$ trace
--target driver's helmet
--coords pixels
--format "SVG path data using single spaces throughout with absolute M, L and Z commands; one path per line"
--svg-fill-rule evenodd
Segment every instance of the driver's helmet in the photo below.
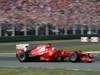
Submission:
M 56 50 L 56 47 L 52 47 L 52 50 Z
M 29 46 L 25 46 L 24 51 L 27 51 L 29 48 Z

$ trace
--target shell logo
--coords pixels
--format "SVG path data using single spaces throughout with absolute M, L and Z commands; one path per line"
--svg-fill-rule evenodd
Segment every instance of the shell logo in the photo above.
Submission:
M 49 56 L 52 56 L 53 54 L 53 52 L 49 52 Z
M 61 54 L 64 55 L 64 51 L 62 51 Z

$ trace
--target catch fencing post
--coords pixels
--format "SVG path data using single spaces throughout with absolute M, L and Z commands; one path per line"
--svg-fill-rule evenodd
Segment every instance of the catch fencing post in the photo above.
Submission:
M 0 23 L 0 38 L 2 35 L 2 27 Z
M 93 33 L 92 32 L 91 26 L 88 25 L 88 30 L 87 34 L 89 35 Z
M 55 30 L 55 35 L 59 35 L 58 25 L 57 27 L 56 25 Z
M 12 26 L 12 36 L 15 36 L 15 26 Z
M 72 32 L 73 30 L 73 35 L 76 35 L 76 28 L 75 27 L 71 28 L 73 29 Z
M 68 30 L 66 26 L 65 25 L 64 31 L 64 35 L 68 35 Z
M 27 36 L 27 28 L 26 30 L 27 26 L 25 24 L 24 27 L 24 36 Z
M 46 32 L 45 33 L 47 37 L 49 34 L 49 29 L 47 25 L 46 27 Z
M 35 29 L 35 35 L 38 36 L 39 34 L 39 26 L 37 25 Z
M 95 28 L 95 33 L 98 34 L 98 27 Z
M 84 27 L 81 27 L 81 35 L 85 34 L 84 33 Z

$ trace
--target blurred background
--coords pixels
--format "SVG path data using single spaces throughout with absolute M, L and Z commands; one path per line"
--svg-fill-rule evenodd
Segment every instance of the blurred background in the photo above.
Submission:
M 45 40 L 70 39 L 78 39 L 82 36 L 100 36 L 100 1 L 98 0 L 0 0 L 0 42 L 9 41 L 24 41 L 41 40 Z

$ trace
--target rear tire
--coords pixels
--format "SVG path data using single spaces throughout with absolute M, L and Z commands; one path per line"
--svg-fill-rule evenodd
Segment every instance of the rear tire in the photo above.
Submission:
M 17 55 L 16 56 L 20 62 L 27 62 L 28 60 L 28 54 L 24 52 L 22 52 Z

